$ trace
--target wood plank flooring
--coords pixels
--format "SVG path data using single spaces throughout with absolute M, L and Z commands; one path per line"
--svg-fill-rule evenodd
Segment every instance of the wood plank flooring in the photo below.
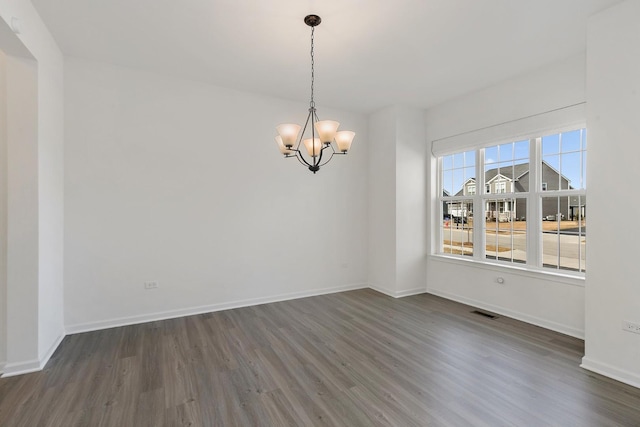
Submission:
M 492 319 L 470 313 L 474 308 L 425 294 L 395 300 L 371 290 L 360 290 L 67 336 L 43 372 L 0 380 L 0 426 L 118 426 L 566 426 L 640 426 L 640 390 L 578 368 L 584 350 L 582 341 L 504 317 Z

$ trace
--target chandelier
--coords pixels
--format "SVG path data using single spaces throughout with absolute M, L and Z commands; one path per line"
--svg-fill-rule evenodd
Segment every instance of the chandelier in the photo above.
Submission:
M 356 132 L 348 131 L 342 131 L 338 132 L 339 122 L 328 120 L 320 121 L 316 113 L 314 98 L 314 30 L 321 22 L 321 18 L 316 15 L 309 15 L 304 18 L 304 23 L 311 27 L 311 94 L 308 115 L 304 127 L 296 124 L 281 124 L 276 127 L 278 134 L 275 138 L 281 153 L 287 158 L 295 158 L 315 174 L 320 168 L 331 160 L 335 154 L 346 155 L 351 145 Z M 307 155 L 305 156 L 300 144 L 304 145 Z

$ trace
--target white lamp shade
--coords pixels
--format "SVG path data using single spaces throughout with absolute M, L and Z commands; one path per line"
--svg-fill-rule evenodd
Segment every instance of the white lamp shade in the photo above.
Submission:
M 309 155 L 313 157 L 315 157 L 319 155 L 321 151 L 322 147 L 322 143 L 320 138 L 310 138 L 303 140 L 303 142 Z
M 335 138 L 339 151 L 343 152 L 347 152 L 350 148 L 353 140 L 355 136 L 355 132 L 351 131 L 340 131 L 335 134 Z
M 294 152 L 286 148 L 283 143 L 282 138 L 281 136 L 277 136 L 276 135 L 275 140 L 281 153 L 285 155 L 292 155 L 295 153 Z
M 291 147 L 295 145 L 301 128 L 301 126 L 296 124 L 281 124 L 276 127 L 277 131 L 281 137 L 284 147 Z
M 319 121 L 315 123 L 315 127 L 318 133 L 318 136 L 323 143 L 329 143 L 333 140 L 340 123 L 336 121 L 325 120 L 323 121 Z

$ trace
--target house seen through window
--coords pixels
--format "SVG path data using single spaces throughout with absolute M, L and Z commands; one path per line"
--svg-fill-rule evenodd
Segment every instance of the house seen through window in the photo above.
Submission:
M 438 167 L 441 201 L 438 205 L 441 210 L 440 241 L 438 253 L 466 257 L 479 261 L 492 261 L 502 263 L 514 263 L 536 268 L 586 272 L 586 129 L 577 129 L 556 134 L 535 136 L 529 139 L 488 146 L 475 150 L 453 153 L 439 158 Z M 486 190 L 481 195 L 475 191 L 478 185 Z

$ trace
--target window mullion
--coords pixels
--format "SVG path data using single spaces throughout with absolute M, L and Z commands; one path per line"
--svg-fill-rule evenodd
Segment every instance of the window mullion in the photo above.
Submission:
M 484 149 L 478 149 L 476 152 L 476 193 L 473 198 L 474 208 L 474 227 L 473 231 L 474 241 L 474 258 L 478 260 L 485 260 L 485 247 L 486 249 L 485 238 L 486 234 L 484 229 L 486 224 L 484 220 L 486 215 L 485 210 L 483 197 L 485 185 L 485 179 L 484 168 L 485 156 Z
M 530 176 L 527 212 L 527 264 L 536 267 L 541 267 L 542 263 L 542 249 L 541 220 L 542 216 L 541 201 L 541 179 L 542 175 L 540 155 L 541 157 L 541 137 L 530 139 L 530 161 L 529 170 Z
M 437 157 L 436 162 L 436 169 L 437 173 L 436 178 L 436 188 L 438 193 L 436 198 L 438 207 L 437 208 L 438 215 L 436 219 L 433 223 L 435 226 L 436 233 L 435 246 L 436 244 L 435 253 L 442 253 L 443 251 L 444 230 L 442 224 L 444 212 L 443 211 L 443 192 L 444 186 L 442 174 L 443 174 L 443 161 L 442 157 Z M 434 243 L 432 240 L 432 246 Z

